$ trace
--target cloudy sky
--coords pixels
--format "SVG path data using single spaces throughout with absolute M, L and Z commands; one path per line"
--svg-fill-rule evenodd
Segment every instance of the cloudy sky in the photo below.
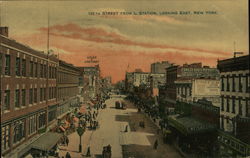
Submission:
M 248 55 L 249 50 L 248 45 L 248 5 L 247 0 L 218 0 L 184 1 L 180 0 L 174 1 L 170 0 L 164 1 L 160 0 L 152 2 L 140 0 L 132 1 L 114 1 L 110 0 L 88 1 L 83 1 L 7 1 L 1 1 L 1 26 L 9 26 L 9 37 L 19 42 L 24 43 L 35 49 L 42 50 L 46 50 L 48 21 L 48 9 L 50 13 L 50 49 L 59 54 L 60 59 L 64 60 L 78 66 L 89 66 L 83 62 L 91 55 L 97 56 L 102 72 L 103 76 L 111 75 L 114 82 L 123 79 L 126 71 L 132 71 L 136 68 L 140 68 L 144 71 L 150 71 L 150 63 L 166 60 L 178 64 L 198 62 L 215 67 L 218 59 L 232 58 L 234 49 L 234 41 L 236 51 L 241 51 Z M 106 12 L 117 13 L 114 15 L 107 15 Z M 194 14 L 195 11 L 203 12 L 203 14 Z M 180 12 L 186 12 L 189 14 L 180 14 Z M 152 11 L 155 14 L 147 14 Z M 138 14 L 142 11 L 142 15 Z M 121 13 L 131 14 L 125 15 Z

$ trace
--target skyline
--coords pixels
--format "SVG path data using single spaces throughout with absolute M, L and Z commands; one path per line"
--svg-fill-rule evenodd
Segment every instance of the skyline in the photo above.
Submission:
M 9 27 L 9 37 L 38 50 L 46 50 L 47 46 L 47 10 L 49 5 L 50 15 L 50 47 L 61 59 L 78 66 L 87 66 L 84 62 L 88 56 L 96 56 L 100 62 L 101 71 L 103 76 L 112 76 L 113 83 L 125 78 L 125 71 L 132 71 L 137 68 L 141 68 L 144 71 L 150 71 L 150 64 L 154 62 L 166 60 L 172 63 L 180 64 L 197 62 L 201 62 L 205 65 L 215 67 L 217 63 L 217 59 L 224 59 L 233 57 L 234 50 L 244 52 L 244 56 L 249 53 L 248 43 L 248 18 L 247 1 L 243 0 L 239 2 L 227 1 L 222 1 L 217 2 L 213 1 L 193 2 L 170 2 L 156 1 L 153 6 L 145 1 L 133 2 L 131 1 L 116 3 L 108 1 L 95 3 L 87 1 L 82 2 L 76 1 L 52 2 L 48 2 L 44 1 L 40 2 L 12 1 L 6 2 L 2 0 L 1 7 L 1 25 Z M 142 10 L 153 11 L 158 13 L 165 11 L 216 11 L 218 14 L 200 15 L 144 15 L 89 15 L 90 12 L 94 12 L 101 13 L 105 11 L 114 12 L 137 12 Z M 236 42 L 236 48 L 234 48 L 234 42 Z

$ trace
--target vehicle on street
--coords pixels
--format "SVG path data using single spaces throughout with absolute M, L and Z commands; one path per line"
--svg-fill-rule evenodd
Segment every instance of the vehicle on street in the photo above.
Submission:
M 121 101 L 116 101 L 115 104 L 115 108 L 117 109 L 121 109 L 125 110 L 126 109 L 126 105 L 125 102 Z

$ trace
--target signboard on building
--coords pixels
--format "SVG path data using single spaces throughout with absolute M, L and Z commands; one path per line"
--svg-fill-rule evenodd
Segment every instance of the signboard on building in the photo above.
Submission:
M 192 93 L 194 97 L 197 96 L 220 96 L 220 82 L 219 80 L 203 79 L 195 79 L 192 86 L 193 86 L 192 91 L 193 91 Z

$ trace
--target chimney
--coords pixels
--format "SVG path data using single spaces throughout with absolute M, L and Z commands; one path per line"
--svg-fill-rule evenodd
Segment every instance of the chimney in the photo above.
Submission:
M 8 37 L 8 27 L 0 27 L 0 34 L 4 36 Z

